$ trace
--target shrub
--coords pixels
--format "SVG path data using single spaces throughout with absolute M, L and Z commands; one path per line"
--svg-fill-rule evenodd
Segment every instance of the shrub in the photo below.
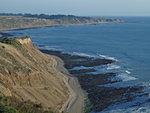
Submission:
M 40 108 L 41 108 L 42 110 L 43 106 L 40 102 L 40 104 L 35 104 L 35 107 Z
M 0 103 L 1 103 L 6 106 L 9 106 L 10 104 L 10 100 L 6 97 L 0 97 Z
M 84 106 L 85 112 L 86 113 L 90 113 L 93 107 L 93 106 L 88 99 L 85 99 L 84 103 L 85 107 Z
M 20 113 L 14 108 L 13 108 L 3 105 L 5 104 L 0 103 L 0 113 Z
M 3 43 L 12 45 L 16 47 L 17 48 L 22 48 L 22 46 L 20 42 L 19 42 L 14 38 L 5 38 L 5 39 L 1 41 Z

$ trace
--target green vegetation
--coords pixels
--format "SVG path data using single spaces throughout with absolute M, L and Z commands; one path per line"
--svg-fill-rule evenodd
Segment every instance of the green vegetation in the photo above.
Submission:
M 0 97 L 0 113 L 55 113 L 54 111 L 48 110 L 44 110 L 44 106 L 41 104 L 36 104 L 29 101 L 24 102 L 20 102 L 20 101 L 14 98 L 2 97 Z
M 6 38 L 1 41 L 3 43 L 12 45 L 16 47 L 17 48 L 22 48 L 22 45 L 14 38 Z
M 4 97 L 0 97 L 0 103 L 6 106 L 9 106 L 10 104 L 10 100 L 8 98 Z
M 43 104 L 41 103 L 39 104 L 35 104 L 34 106 L 38 108 L 43 109 Z
M 17 48 L 22 48 L 22 44 L 18 41 L 15 39 L 25 39 L 30 37 L 28 36 L 26 36 L 21 38 L 17 37 L 13 38 L 9 38 L 7 37 L 0 41 L 2 43 L 9 44 L 15 46 Z
M 82 17 L 71 15 L 54 15 L 40 14 L 33 14 L 27 13 L 23 14 L 21 13 L 17 14 L 11 13 L 0 13 L 0 16 L 16 16 L 29 17 L 36 18 L 49 19 L 57 19 L 70 18 L 85 18 L 83 19 L 87 18 L 88 19 L 89 18 L 90 20 L 90 17 Z
M 32 60 L 30 61 L 34 61 L 34 60 L 30 55 L 26 53 L 21 43 L 15 39 L 25 39 L 30 37 L 28 36 L 24 36 L 26 37 L 18 38 L 19 37 L 12 38 L 8 38 L 8 37 L 3 39 L 3 40 L 0 41 L 1 43 L 5 43 L 6 44 L 12 45 L 16 48 L 26 57 L 28 57 L 28 59 Z M 4 48 L 6 47 L 1 47 Z
M 43 90 L 49 90 L 49 87 L 44 87 Z
M 20 113 L 14 108 L 12 108 L 4 105 L 0 103 L 0 113 Z
M 10 105 L 11 103 L 9 99 L 5 97 L 0 97 L 0 113 L 19 113 L 17 109 L 16 111 L 16 109 L 11 107 Z
M 84 106 L 85 112 L 86 113 L 90 113 L 93 106 L 88 99 L 85 99 L 84 103 L 85 107 Z

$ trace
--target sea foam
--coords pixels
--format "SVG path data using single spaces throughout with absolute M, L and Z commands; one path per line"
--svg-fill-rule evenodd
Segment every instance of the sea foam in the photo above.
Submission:
M 61 51 L 63 49 L 59 49 L 59 46 L 53 46 L 41 45 L 43 46 L 39 45 L 38 46 L 37 45 L 38 49 L 45 50 L 52 50 Z
M 117 77 L 123 81 L 128 81 L 135 80 L 138 79 L 134 77 L 129 75 L 128 73 L 124 72 L 117 75 Z
M 106 69 L 109 70 L 120 69 L 121 67 L 117 65 L 112 64 L 108 64 Z
M 107 59 L 112 60 L 118 62 L 116 61 L 120 61 L 116 59 L 116 58 L 108 56 L 102 55 L 100 54 L 99 56 L 105 59 Z
M 131 72 L 127 70 L 125 71 L 127 74 L 131 74 Z
M 85 53 L 75 52 L 72 53 L 75 55 L 88 57 L 96 57 L 96 56 Z

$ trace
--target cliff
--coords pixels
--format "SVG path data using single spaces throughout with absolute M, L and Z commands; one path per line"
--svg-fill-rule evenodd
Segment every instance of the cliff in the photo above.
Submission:
M 57 71 L 55 67 L 56 63 L 56 61 L 51 57 L 42 53 L 34 46 L 29 37 L 25 37 L 23 38 L 15 38 L 7 39 L 3 40 L 0 44 L 0 53 L 1 51 L 0 58 L 0 97 L 12 97 L 16 99 L 21 102 L 29 101 L 33 103 L 41 104 L 46 108 L 53 109 L 57 111 L 59 111 L 67 100 L 69 96 L 69 91 L 65 83 L 65 79 L 60 72 Z

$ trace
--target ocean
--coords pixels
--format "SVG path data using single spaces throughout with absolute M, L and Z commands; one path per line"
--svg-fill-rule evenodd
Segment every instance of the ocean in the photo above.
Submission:
M 97 70 L 96 73 L 101 73 L 114 72 L 117 74 L 117 78 L 123 81 L 118 84 L 108 84 L 117 87 L 123 87 L 127 85 L 129 86 L 136 85 L 140 85 L 145 87 L 144 92 L 150 93 L 150 52 L 150 17 L 112 17 L 115 18 L 119 18 L 125 21 L 122 23 L 108 23 L 96 25 L 87 25 L 67 26 L 51 27 L 47 27 L 32 29 L 17 30 L 9 31 L 4 32 L 12 34 L 15 36 L 24 36 L 28 35 L 36 46 L 38 49 L 55 50 L 60 51 L 71 54 L 76 55 L 92 57 L 95 57 L 113 60 L 117 62 L 103 66 L 90 67 Z M 100 113 L 118 113 L 124 111 L 124 113 L 129 113 L 133 112 L 138 113 L 149 113 L 150 109 L 149 96 L 144 98 L 138 98 L 132 102 L 128 103 L 118 104 L 113 105 L 109 107 L 105 110 Z M 82 69 L 87 67 L 76 67 L 76 69 Z M 138 105 L 136 104 L 140 102 L 144 102 Z

